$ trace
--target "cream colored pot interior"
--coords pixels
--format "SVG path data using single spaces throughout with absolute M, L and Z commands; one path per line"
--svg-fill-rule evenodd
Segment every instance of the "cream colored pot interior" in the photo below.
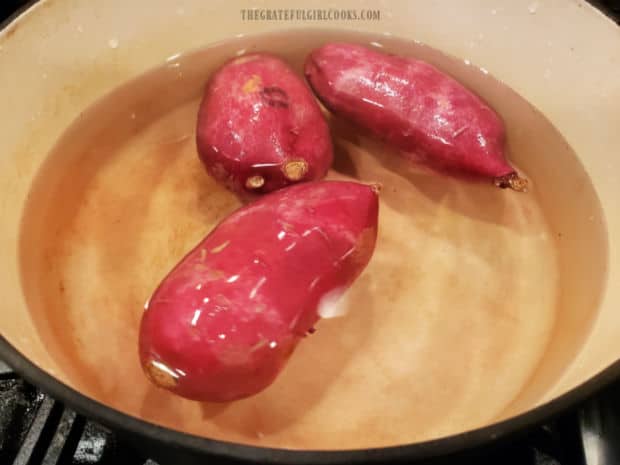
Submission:
M 0 33 L 0 246 L 2 251 L 0 331 L 19 351 L 50 374 L 86 394 L 134 416 L 199 435 L 257 445 L 317 449 L 359 448 L 416 442 L 469 430 L 531 409 L 583 383 L 620 358 L 620 216 L 617 154 L 620 140 L 620 29 L 584 2 L 465 1 L 306 2 L 303 8 L 380 9 L 380 21 L 242 21 L 241 9 L 257 6 L 249 2 L 78 0 L 43 0 Z M 348 295 L 349 314 L 342 318 L 321 322 L 316 334 L 302 343 L 277 382 L 258 396 L 229 405 L 201 404 L 178 399 L 147 384 L 138 365 L 136 336 L 143 302 L 167 270 L 239 201 L 211 181 L 195 157 L 193 126 L 200 90 L 211 70 L 229 56 L 258 48 L 278 51 L 298 67 L 306 50 L 326 40 L 374 41 L 388 50 L 425 58 L 455 75 L 497 109 L 507 123 L 511 159 L 534 181 L 531 193 L 519 194 L 408 170 L 389 149 L 358 134 L 344 122 L 332 119 L 338 159 L 331 177 L 352 177 L 383 182 L 379 244 L 372 263 Z M 416 40 L 457 58 L 448 58 L 412 41 Z M 231 40 L 211 50 L 202 48 L 222 40 Z M 247 35 L 268 32 L 277 34 L 247 39 Z M 268 8 L 287 7 L 287 2 L 272 2 Z

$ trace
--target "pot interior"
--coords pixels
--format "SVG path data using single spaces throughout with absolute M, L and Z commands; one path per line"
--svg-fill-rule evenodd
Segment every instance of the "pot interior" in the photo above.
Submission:
M 416 442 L 466 431 L 532 408 L 547 397 L 583 346 L 594 323 L 606 282 L 607 234 L 601 206 L 587 173 L 566 140 L 540 112 L 485 70 L 418 43 L 389 36 L 330 30 L 298 30 L 238 38 L 178 56 L 113 90 L 81 113 L 48 153 L 38 171 L 23 209 L 19 243 L 22 289 L 32 318 L 57 376 L 89 396 L 132 415 L 185 432 L 242 443 L 297 449 L 342 449 L 376 447 Z M 316 334 L 303 340 L 275 384 L 255 397 L 223 405 L 186 401 L 150 385 L 142 373 L 137 354 L 137 330 L 145 301 L 169 269 L 227 214 L 240 205 L 239 200 L 208 177 L 195 154 L 194 125 L 201 92 L 211 72 L 232 56 L 258 51 L 276 52 L 300 72 L 304 57 L 311 49 L 333 40 L 358 42 L 390 52 L 425 59 L 464 83 L 497 110 L 507 126 L 509 158 L 531 181 L 530 193 L 520 194 L 437 174 L 403 162 L 398 153 L 330 115 L 337 160 L 329 177 L 382 182 L 380 230 L 375 257 L 346 297 L 347 316 L 319 322 Z

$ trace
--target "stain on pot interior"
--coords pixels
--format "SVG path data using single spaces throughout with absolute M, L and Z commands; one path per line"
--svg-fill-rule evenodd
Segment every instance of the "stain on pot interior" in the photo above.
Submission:
M 133 80 L 92 106 L 70 127 L 50 153 L 33 186 L 23 221 L 21 243 L 22 281 L 32 315 L 51 353 L 66 370 L 61 377 L 84 393 L 132 415 L 190 433 L 249 444 L 298 449 L 342 449 L 385 446 L 425 440 L 471 429 L 534 406 L 554 383 L 581 346 L 593 321 L 604 281 L 606 238 L 600 206 L 588 177 L 562 136 L 530 105 L 485 73 L 422 45 L 376 35 L 298 31 L 239 39 L 189 54 Z M 374 259 L 349 294 L 347 317 L 321 321 L 274 384 L 256 397 L 224 405 L 198 404 L 153 388 L 143 374 L 137 356 L 137 329 L 145 301 L 167 271 L 224 216 L 238 206 L 240 201 L 205 174 L 196 154 L 193 129 L 201 93 L 209 73 L 239 50 L 273 52 L 287 59 L 300 72 L 305 53 L 331 39 L 381 43 L 386 51 L 421 57 L 452 74 L 486 99 L 506 121 L 511 159 L 532 180 L 533 190 L 524 196 L 498 190 L 491 185 L 466 182 L 405 166 L 391 149 L 356 132 L 346 124 L 333 119 L 337 162 L 331 178 L 354 178 L 382 183 L 380 231 Z

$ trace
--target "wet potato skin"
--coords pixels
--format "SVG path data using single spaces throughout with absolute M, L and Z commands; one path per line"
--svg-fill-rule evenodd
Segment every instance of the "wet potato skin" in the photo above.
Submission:
M 333 160 L 333 150 L 327 124 L 315 99 L 307 85 L 285 62 L 275 56 L 264 54 L 252 54 L 231 60 L 219 69 L 208 82 L 199 112 L 197 126 L 197 146 L 200 158 L 211 175 L 237 193 L 266 193 L 300 181 L 318 180 L 324 177 Z
M 527 185 L 505 158 L 505 129 L 501 118 L 482 100 L 455 80 L 423 61 L 377 52 L 360 45 L 345 43 L 330 43 L 312 52 L 306 60 L 305 75 L 313 90 L 328 109 L 367 130 L 404 152 L 405 156 L 441 171 L 464 176 L 490 180 L 500 187 L 525 192 Z
M 366 266 L 373 254 L 377 231 L 378 199 L 375 187 L 353 182 L 324 181 L 300 184 L 268 195 L 238 210 L 224 220 L 177 265 L 159 286 L 147 304 L 140 327 L 140 354 L 143 368 L 153 383 L 187 398 L 204 401 L 228 401 L 255 394 L 271 384 L 300 340 L 313 331 L 322 303 L 335 300 L 349 287 Z

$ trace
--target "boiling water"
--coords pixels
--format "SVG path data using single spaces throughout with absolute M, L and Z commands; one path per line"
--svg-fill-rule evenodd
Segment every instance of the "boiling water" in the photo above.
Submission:
M 171 58 L 164 65 L 130 81 L 84 111 L 53 148 L 32 189 L 24 219 L 21 246 L 24 288 L 40 334 L 64 371 L 60 377 L 92 397 L 150 421 L 203 436 L 274 447 L 336 449 L 389 445 L 425 440 L 474 428 L 534 405 L 557 378 L 585 338 L 595 312 L 600 282 L 597 265 L 604 269 L 604 235 L 598 202 L 587 177 L 571 149 L 545 118 L 511 90 L 474 67 L 419 44 L 375 35 L 305 31 L 244 38 Z M 384 46 L 382 50 L 425 59 L 453 75 L 482 96 L 501 114 L 507 126 L 510 158 L 529 178 L 533 189 L 526 195 L 432 174 L 403 163 L 396 153 L 341 121 L 330 118 L 337 155 L 330 177 L 382 182 L 379 240 L 373 260 L 348 294 L 348 315 L 319 323 L 315 334 L 303 341 L 276 382 L 259 395 L 226 405 L 189 402 L 152 386 L 142 374 L 137 353 L 137 334 L 144 303 L 168 270 L 226 215 L 240 205 L 238 200 L 208 176 L 196 156 L 194 131 L 197 109 L 206 78 L 228 58 L 254 51 L 274 51 L 299 70 L 308 51 L 330 40 L 345 40 Z M 567 193 L 577 194 L 567 206 L 562 201 Z M 589 263 L 588 279 L 583 279 L 585 262 Z

